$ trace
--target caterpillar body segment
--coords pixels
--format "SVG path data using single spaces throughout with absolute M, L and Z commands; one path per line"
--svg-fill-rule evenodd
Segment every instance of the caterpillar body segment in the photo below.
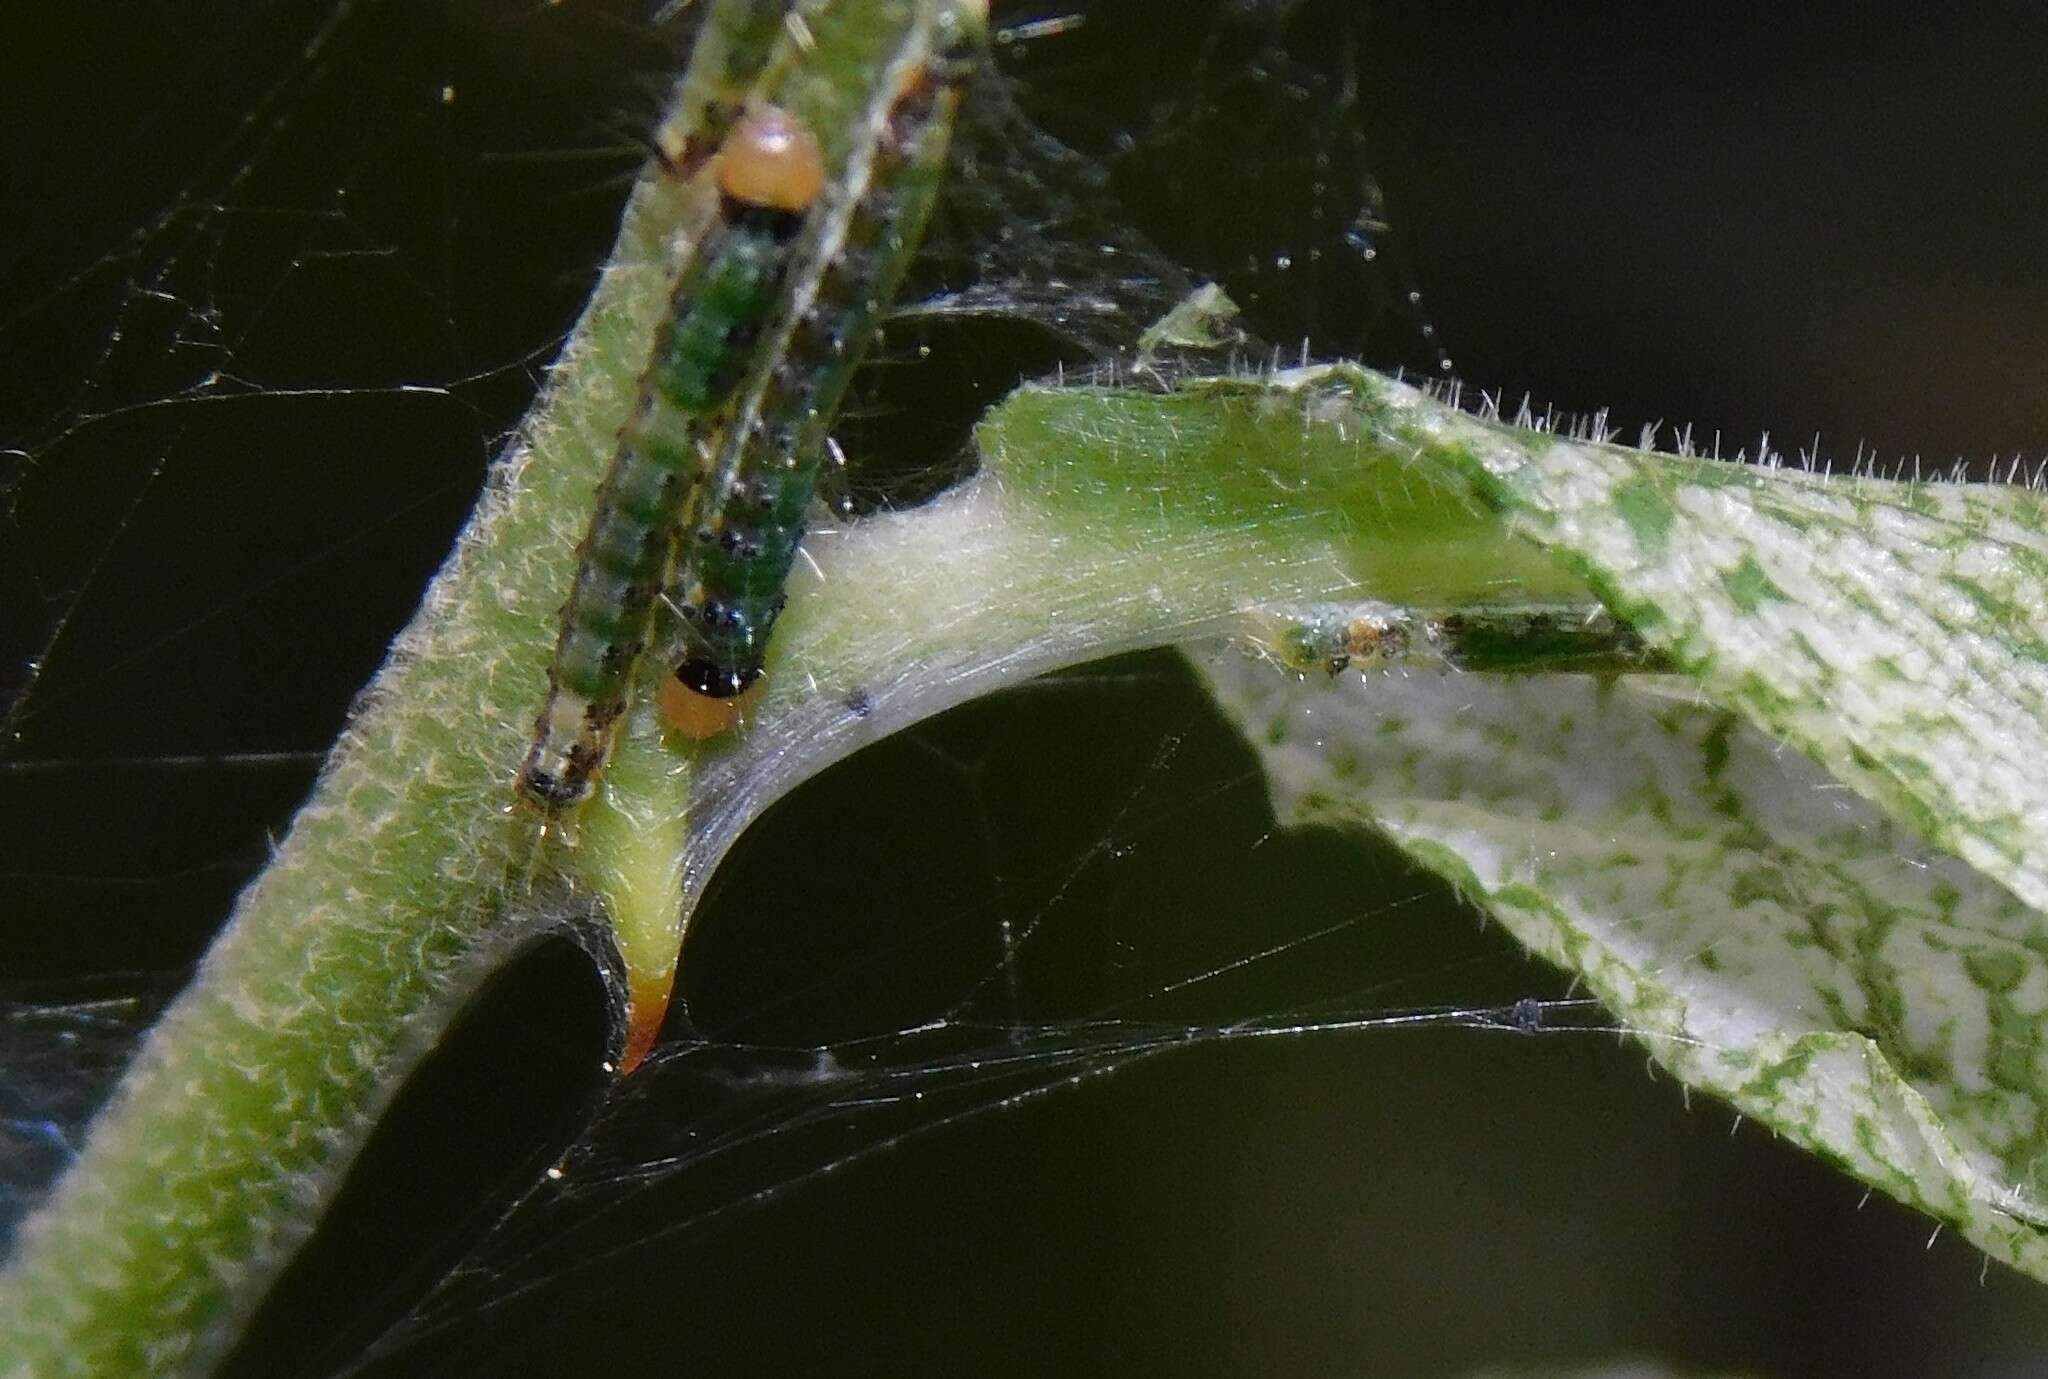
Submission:
M 693 41 L 690 62 L 679 81 L 668 117 L 653 135 L 654 152 L 662 168 L 671 175 L 687 179 L 701 169 L 722 147 L 728 133 L 745 112 L 749 92 L 759 85 L 775 59 L 791 13 L 792 0 L 711 0 Z

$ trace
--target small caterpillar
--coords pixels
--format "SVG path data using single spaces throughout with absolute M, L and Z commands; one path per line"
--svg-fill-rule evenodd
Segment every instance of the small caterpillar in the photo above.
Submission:
M 1249 650 L 1297 676 L 1319 671 L 1333 678 L 1350 666 L 1377 667 L 1400 664 L 1476 673 L 1610 673 L 1659 669 L 1662 663 L 1633 628 L 1596 603 L 1542 603 L 1474 604 L 1448 609 L 1415 608 L 1378 602 L 1263 605 L 1243 613 L 1238 633 Z
M 672 293 L 672 304 L 598 495 L 590 526 L 578 549 L 578 565 L 549 672 L 549 688 L 519 780 L 526 794 L 552 811 L 567 808 L 587 797 L 625 704 L 631 673 L 647 637 L 652 609 L 692 494 L 715 454 L 757 338 L 772 317 L 803 215 L 824 190 L 824 162 L 813 134 L 779 109 L 764 106 L 741 119 L 718 148 L 712 165 L 720 209 L 698 242 Z
M 785 309 L 777 324 L 778 344 L 762 351 L 733 425 L 726 431 L 695 526 L 682 540 L 671 598 L 677 630 L 658 697 L 669 724 L 690 738 L 712 737 L 738 722 L 742 695 L 756 682 L 806 522 L 831 423 L 881 312 L 901 284 L 936 196 L 962 86 L 976 66 L 986 38 L 984 0 L 949 0 L 935 11 L 922 46 L 912 45 L 877 88 L 846 175 L 812 214 L 784 289 Z

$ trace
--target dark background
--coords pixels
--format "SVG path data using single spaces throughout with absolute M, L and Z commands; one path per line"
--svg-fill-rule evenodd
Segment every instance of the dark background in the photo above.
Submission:
M 373 1373 L 892 1372 L 1457 1375 L 1480 1365 L 1654 1356 L 1686 1369 L 1780 1376 L 2048 1374 L 2048 1295 L 1930 1225 L 1682 1093 L 1612 1037 L 1439 1030 L 1224 1043 L 1134 1062 L 1058 1023 L 1102 1011 L 1190 1021 L 1563 997 L 1566 988 L 1387 852 L 1326 835 L 1276 838 L 1250 760 L 1169 657 L 1153 655 L 974 706 L 838 769 L 765 820 L 733 856 L 686 952 L 688 1019 L 719 1053 L 656 1070 L 585 1139 L 572 1191 L 535 1200 L 434 1309 Z M 7 1116 L 46 1117 L 124 1035 L 48 1003 L 138 989 L 194 958 L 306 788 L 319 755 L 448 545 L 605 250 L 671 42 L 631 6 L 407 3 L 41 7 L 0 21 L 0 447 L 0 678 L 13 708 L 0 749 L 0 968 L 10 985 Z M 1474 385 L 1709 435 L 1948 461 L 2040 453 L 2048 433 L 2048 284 L 2037 255 L 2048 204 L 2048 24 L 2027 7 L 1989 5 L 1897 25 L 1845 6 L 1767 9 L 1080 0 L 1085 27 L 1004 53 L 1022 110 L 1107 166 L 1122 225 L 1233 292 L 1262 337 L 1429 371 L 1443 349 Z M 594 983 L 565 944 L 509 975 L 400 1114 L 237 1362 L 242 1374 L 328 1373 L 441 1272 L 534 1164 L 578 1134 L 602 1037 Z M 1057 332 L 931 334 L 945 402 L 896 369 L 853 430 L 943 455 L 976 402 L 1056 357 Z M 1000 1088 L 961 1087 L 958 1050 L 890 1034 L 955 1007 L 1083 1056 Z M 838 1106 L 899 1083 L 803 1080 L 737 1042 L 842 1043 L 906 1065 L 936 1106 L 886 1120 Z M 1349 240 L 1371 175 L 1386 198 L 1369 263 Z M 1166 985 L 1278 945 L 1285 953 L 1169 1000 Z M 995 960 L 1002 921 L 1034 928 L 1007 982 Z M 707 1159 L 701 1141 L 749 1122 L 775 1131 Z M 1003 1102 L 1072 1070 L 1081 1084 Z

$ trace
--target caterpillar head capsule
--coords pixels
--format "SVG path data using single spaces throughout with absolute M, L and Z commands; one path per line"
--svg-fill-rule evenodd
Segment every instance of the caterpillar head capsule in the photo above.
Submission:
M 815 136 L 798 119 L 772 105 L 753 111 L 733 130 L 719 153 L 718 186 L 725 197 L 744 205 L 793 214 L 807 210 L 823 192 L 826 174 L 822 152 Z

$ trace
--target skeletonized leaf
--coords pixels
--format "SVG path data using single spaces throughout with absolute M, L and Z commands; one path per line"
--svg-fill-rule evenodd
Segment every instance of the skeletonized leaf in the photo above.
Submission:
M 1514 531 L 1559 554 L 1683 676 L 1282 675 L 1236 651 L 1205 659 L 1220 696 L 1264 754 L 1282 810 L 1298 821 L 1380 829 L 1454 882 L 1537 951 L 1583 975 L 1668 1067 L 1900 1199 L 1955 1225 L 1994 1256 L 2048 1279 L 2048 797 L 2048 590 L 2042 497 L 2024 488 L 1903 483 L 1651 454 L 1471 418 L 1363 370 L 1333 366 L 1251 382 L 1205 384 L 1222 403 L 1258 386 L 1287 427 L 1337 426 L 1372 435 L 1428 483 L 1460 479 Z

